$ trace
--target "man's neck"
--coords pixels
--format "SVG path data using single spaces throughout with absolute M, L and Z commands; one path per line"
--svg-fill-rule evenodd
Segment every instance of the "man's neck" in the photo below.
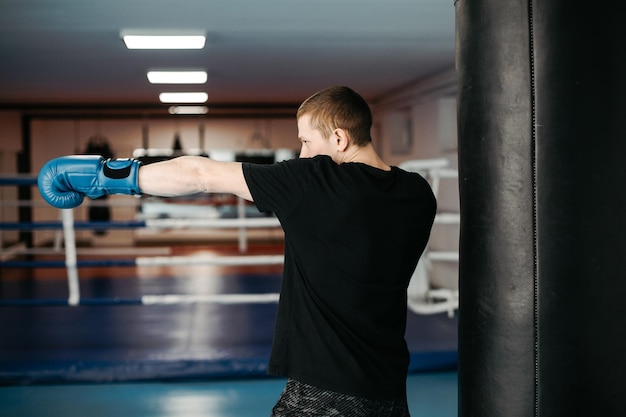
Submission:
M 383 170 L 388 171 L 392 168 L 385 163 L 375 151 L 371 143 L 362 147 L 350 146 L 342 159 L 340 163 L 356 162 L 361 163 Z

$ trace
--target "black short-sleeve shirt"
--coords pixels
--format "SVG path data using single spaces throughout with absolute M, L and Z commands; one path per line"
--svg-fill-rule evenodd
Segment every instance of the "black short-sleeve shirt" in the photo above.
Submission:
M 360 163 L 337 164 L 326 156 L 297 159 L 270 165 L 243 164 L 244 176 L 258 210 L 276 213 L 285 233 L 285 259 L 281 294 L 268 373 L 288 377 L 320 388 L 370 399 L 405 399 L 409 353 L 404 339 L 407 309 L 406 300 L 408 283 L 428 240 L 436 209 L 435 198 L 426 180 L 416 173 L 409 173 L 396 167 L 385 171 Z

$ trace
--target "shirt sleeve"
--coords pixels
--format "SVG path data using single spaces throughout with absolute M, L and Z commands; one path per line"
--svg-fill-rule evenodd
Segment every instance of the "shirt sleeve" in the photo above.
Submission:
M 268 165 L 264 164 L 243 163 L 243 173 L 254 202 L 259 210 L 265 212 L 273 212 L 280 218 L 288 215 L 301 199 L 305 192 L 312 175 L 312 170 L 315 165 L 314 159 L 296 159 Z

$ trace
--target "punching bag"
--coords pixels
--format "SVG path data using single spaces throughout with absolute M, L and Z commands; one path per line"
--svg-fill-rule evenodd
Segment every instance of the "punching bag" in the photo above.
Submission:
M 459 182 L 461 207 L 459 345 L 459 417 L 626 416 L 626 122 L 626 32 L 622 28 L 623 15 L 621 1 L 590 2 L 566 0 L 456 0 L 458 94 Z

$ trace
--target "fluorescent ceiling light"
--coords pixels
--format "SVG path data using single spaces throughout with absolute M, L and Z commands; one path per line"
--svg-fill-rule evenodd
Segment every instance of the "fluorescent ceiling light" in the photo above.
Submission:
M 180 115 L 203 114 L 208 113 L 208 107 L 204 106 L 172 106 L 168 109 L 170 114 Z
M 163 92 L 165 93 L 160 93 L 159 98 L 162 103 L 205 103 L 208 99 L 208 94 L 204 92 Z
M 203 84 L 207 82 L 207 71 L 148 71 L 147 76 L 150 83 L 155 84 Z
M 205 47 L 206 37 L 203 35 L 124 35 L 123 33 L 122 37 L 128 49 L 201 49 Z

